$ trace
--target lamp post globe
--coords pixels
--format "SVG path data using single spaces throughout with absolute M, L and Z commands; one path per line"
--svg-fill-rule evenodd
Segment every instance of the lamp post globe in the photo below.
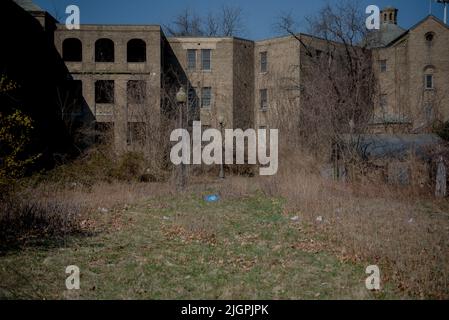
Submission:
M 185 91 L 183 87 L 182 86 L 176 94 L 176 99 L 178 103 L 185 103 L 187 99 L 187 96 Z

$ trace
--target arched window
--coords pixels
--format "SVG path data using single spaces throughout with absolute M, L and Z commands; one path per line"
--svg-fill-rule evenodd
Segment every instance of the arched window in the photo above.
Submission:
M 146 42 L 140 39 L 133 39 L 128 42 L 127 47 L 127 61 L 130 62 L 145 62 L 146 60 Z
M 62 48 L 63 60 L 69 62 L 81 62 L 82 60 L 82 44 L 80 40 L 76 38 L 68 38 L 63 41 Z
M 114 43 L 112 40 L 103 38 L 104 39 L 100 39 L 95 42 L 95 61 L 98 62 L 114 62 Z
M 429 32 L 425 34 L 425 38 L 428 44 L 431 44 L 434 39 L 434 34 L 433 32 Z

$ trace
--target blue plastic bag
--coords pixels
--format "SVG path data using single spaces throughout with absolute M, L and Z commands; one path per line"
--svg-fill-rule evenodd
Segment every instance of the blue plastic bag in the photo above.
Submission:
M 219 195 L 209 195 L 207 196 L 203 199 L 207 202 L 218 202 L 220 199 Z

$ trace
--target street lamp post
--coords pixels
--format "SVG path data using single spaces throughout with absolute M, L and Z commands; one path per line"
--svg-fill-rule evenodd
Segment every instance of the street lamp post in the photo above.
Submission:
M 220 127 L 220 131 L 222 135 L 222 141 L 221 145 L 222 149 L 222 156 L 220 165 L 220 169 L 219 178 L 221 179 L 225 179 L 224 162 L 224 150 L 223 146 L 224 140 L 223 133 L 224 121 L 225 121 L 223 116 L 221 114 L 218 118 L 219 123 Z
M 184 126 L 184 106 L 186 103 L 187 99 L 187 95 L 183 87 L 181 87 L 177 93 L 176 95 L 176 99 L 179 107 L 178 125 L 180 129 L 185 129 Z M 178 189 L 182 191 L 184 190 L 186 183 L 186 170 L 184 162 L 181 162 L 180 166 L 178 168 Z

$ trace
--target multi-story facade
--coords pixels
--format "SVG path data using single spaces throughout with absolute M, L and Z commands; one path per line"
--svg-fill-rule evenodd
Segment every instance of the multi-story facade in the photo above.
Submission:
M 270 127 L 286 105 L 301 109 L 301 87 L 307 80 L 300 71 L 307 62 L 308 51 L 303 48 L 304 44 L 311 47 L 316 54 L 326 50 L 326 40 L 302 34 L 259 41 L 254 41 L 231 37 L 188 37 L 166 38 L 160 26 L 82 25 L 80 30 L 68 30 L 65 25 L 57 24 L 54 33 L 54 43 L 73 78 L 82 89 L 82 94 L 95 119 L 97 126 L 109 125 L 113 127 L 115 145 L 122 150 L 133 144 L 133 134 L 141 126 L 157 127 L 163 108 L 166 70 L 175 69 L 179 77 L 177 85 L 185 87 L 189 97 L 188 107 L 197 111 L 190 113 L 206 127 L 219 127 L 218 119 L 223 117 L 225 126 L 231 128 Z M 376 42 L 371 48 L 380 93 L 374 103 L 375 118 L 372 125 L 373 132 L 420 132 L 435 119 L 449 121 L 449 28 L 435 17 L 429 16 L 408 31 L 397 26 L 397 9 L 387 7 L 382 13 L 382 29 L 374 35 Z M 43 15 L 33 6 L 32 13 L 38 18 Z
M 447 122 L 449 118 L 449 27 L 433 16 L 429 16 L 424 19 L 407 31 L 397 27 L 397 9 L 389 8 L 383 11 L 382 18 L 383 29 L 387 29 L 386 34 L 393 33 L 393 37 L 383 37 L 389 39 L 380 47 L 372 48 L 375 67 L 379 88 L 379 95 L 376 104 L 373 128 L 375 132 L 401 133 L 419 133 L 428 131 L 435 121 Z
M 252 111 L 254 86 L 253 76 L 254 42 L 233 37 L 223 38 L 183 38 L 168 38 L 168 42 L 187 79 L 185 86 L 189 96 L 189 105 L 191 109 L 199 109 L 198 117 L 204 127 L 219 127 L 218 118 L 223 117 L 225 126 L 231 128 L 248 128 L 252 126 Z

